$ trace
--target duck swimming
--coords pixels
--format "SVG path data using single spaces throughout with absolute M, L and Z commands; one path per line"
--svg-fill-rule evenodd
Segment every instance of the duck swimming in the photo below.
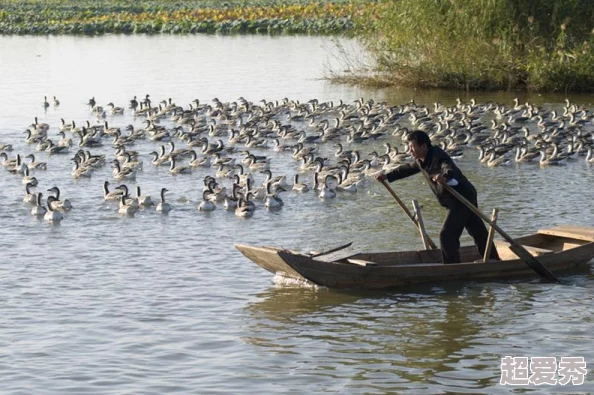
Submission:
M 30 154 L 25 157 L 26 158 L 32 160 L 27 165 L 27 167 L 31 170 L 47 170 L 47 163 L 45 162 L 36 162 L 34 154 Z
M 216 209 L 216 205 L 209 199 L 209 191 L 204 189 L 202 197 L 202 200 L 198 206 L 198 210 L 201 211 L 212 211 Z
M 160 193 L 161 197 L 161 202 L 159 202 L 156 208 L 157 213 L 158 212 L 167 213 L 171 211 L 172 210 L 172 206 L 168 203 L 165 200 L 165 194 L 168 190 L 166 188 L 162 188 Z
M 296 174 L 294 176 L 294 183 L 292 189 L 295 191 L 304 193 L 309 191 L 309 187 L 307 184 L 299 182 L 299 176 L 300 175 Z
M 30 189 L 35 186 L 31 183 L 26 183 L 25 188 L 26 193 L 24 199 L 23 197 L 23 202 L 27 203 L 31 203 L 34 204 L 38 198 L 38 194 L 36 193 L 31 193 Z
M 136 198 L 138 202 L 139 206 L 148 207 L 148 206 L 152 206 L 154 204 L 150 196 L 141 194 L 141 189 L 139 185 L 137 185 L 136 188 L 137 197 Z
M 273 192 L 271 191 L 272 185 L 269 181 L 266 185 L 266 196 L 264 204 L 265 208 L 272 209 L 281 208 L 284 204 L 283 200 L 277 195 L 286 190 L 280 186 Z
M 120 200 L 121 196 L 124 192 L 123 190 L 117 189 L 113 191 L 109 191 L 109 187 L 110 183 L 106 180 L 104 183 L 103 187 L 104 195 L 104 200 Z
M 237 206 L 235 210 L 235 215 L 239 217 L 246 218 L 253 216 L 255 210 L 255 206 L 249 204 L 247 200 L 240 196 Z
M 133 206 L 128 203 L 126 194 L 125 193 L 121 195 L 120 199 L 120 203 L 118 211 L 120 214 L 130 216 L 134 215 L 137 212 L 138 208 Z
M 52 203 L 55 201 L 55 197 L 51 196 L 50 195 L 47 199 L 47 206 L 48 210 L 45 214 L 44 216 L 44 220 L 54 223 L 59 222 L 63 219 L 63 214 L 59 212 L 54 210 L 53 207 Z
M 48 192 L 51 192 L 55 194 L 54 198 L 52 202 L 52 205 L 54 209 L 62 211 L 68 211 L 72 209 L 73 207 L 69 199 L 64 199 L 62 202 L 60 199 L 60 190 L 57 186 L 51 187 L 53 188 L 48 189 Z
M 321 190 L 319 194 L 319 198 L 324 199 L 332 199 L 336 197 L 336 193 L 334 189 L 333 189 L 329 186 L 329 182 L 330 180 L 334 180 L 334 177 L 330 175 L 326 175 L 324 181 L 324 186 Z
M 36 205 L 31 209 L 31 215 L 36 216 L 42 216 L 46 214 L 47 210 L 41 203 L 42 196 L 41 192 L 34 195 L 36 197 L 35 201 Z

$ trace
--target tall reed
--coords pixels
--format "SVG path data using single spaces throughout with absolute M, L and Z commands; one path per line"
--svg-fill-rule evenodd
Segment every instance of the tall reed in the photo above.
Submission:
M 594 91 L 594 0 L 585 0 L 379 0 L 377 7 L 364 7 L 358 15 L 359 34 L 368 50 L 373 54 L 376 72 L 388 83 L 427 87 L 438 87 L 472 89 L 526 89 L 540 91 Z

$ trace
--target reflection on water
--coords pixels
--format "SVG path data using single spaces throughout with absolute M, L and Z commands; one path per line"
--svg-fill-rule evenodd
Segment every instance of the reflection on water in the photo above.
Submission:
M 570 318 L 575 315 L 576 306 L 570 301 L 559 303 L 573 305 L 567 313 L 560 305 L 551 315 L 550 306 L 545 306 L 557 286 L 536 286 L 528 284 L 452 284 L 446 287 L 416 287 L 405 293 L 383 292 L 342 293 L 334 291 L 297 288 L 274 288 L 258 294 L 259 301 L 248 304 L 251 320 L 245 341 L 270 354 L 283 355 L 285 371 L 305 371 L 309 375 L 329 377 L 335 387 L 348 392 L 362 390 L 376 392 L 394 391 L 407 394 L 452 392 L 461 393 L 476 391 L 507 392 L 504 388 L 496 388 L 500 378 L 499 363 L 502 355 L 535 356 L 540 353 L 533 348 L 534 343 L 540 343 L 552 333 L 546 330 L 550 321 L 538 323 L 531 320 L 532 316 L 552 318 L 556 315 Z M 586 345 L 571 341 L 584 351 Z M 580 295 L 583 290 L 572 292 Z
M 69 159 L 38 154 L 51 170 L 37 175 L 43 188 L 58 185 L 75 207 L 59 227 L 32 218 L 22 201 L 23 187 L 19 179 L 3 171 L 0 175 L 0 246 L 3 252 L 0 274 L 0 380 L 4 393 L 261 393 L 510 393 L 514 389 L 498 386 L 500 356 L 584 356 L 593 361 L 591 326 L 594 280 L 589 268 L 566 277 L 573 286 L 553 286 L 539 282 L 450 284 L 379 293 L 342 293 L 324 289 L 273 285 L 271 277 L 232 248 L 235 242 L 284 246 L 305 251 L 318 250 L 353 241 L 352 251 L 420 248 L 421 243 L 413 226 L 378 183 L 359 193 L 324 203 L 312 194 L 287 194 L 280 212 L 257 211 L 253 219 L 242 221 L 221 209 L 206 215 L 197 211 L 201 181 L 211 170 L 198 170 L 190 177 L 171 177 L 166 170 L 147 165 L 136 181 L 156 201 L 160 188 L 167 187 L 174 210 L 167 217 L 145 209 L 132 218 L 121 218 L 116 207 L 102 200 L 102 182 L 111 177 L 109 168 L 96 172 L 90 180 L 72 180 Z M 211 36 L 0 37 L 0 67 L 1 94 L 0 143 L 14 143 L 14 154 L 32 151 L 21 134 L 36 116 L 56 129 L 61 117 L 81 125 L 92 118 L 85 103 L 93 96 L 103 105 L 111 101 L 124 107 L 132 97 L 149 93 L 157 101 L 170 97 L 184 107 L 194 99 L 232 101 L 242 96 L 251 101 L 289 99 L 352 102 L 362 96 L 396 105 L 413 99 L 430 106 L 434 100 L 451 105 L 456 98 L 511 103 L 515 94 L 424 91 L 393 89 L 374 90 L 332 85 L 320 80 L 328 57 L 326 39 L 314 37 Z M 580 161 L 555 169 L 526 165 L 492 169 L 477 164 L 478 151 L 470 150 L 459 164 L 479 189 L 479 202 L 484 211 L 500 207 L 500 225 L 514 236 L 559 223 L 594 224 L 591 181 L 593 168 Z M 405 202 L 419 198 L 429 233 L 436 236 L 444 214 L 420 176 L 391 184 Z M 521 95 L 519 100 L 558 107 L 565 96 Z M 277 155 L 273 159 L 274 173 L 292 174 L 297 168 Z M 110 124 L 121 126 L 140 122 L 127 112 L 121 117 L 107 117 Z M 141 141 L 136 147 L 148 162 L 154 143 Z M 45 96 L 58 96 L 61 106 L 42 109 Z M 362 146 L 366 153 L 381 149 L 381 142 Z M 570 96 L 571 101 L 588 104 L 592 97 Z M 582 391 L 594 391 L 590 376 Z M 112 155 L 110 146 L 92 152 Z M 321 154 L 332 155 L 331 147 L 321 148 Z M 255 174 L 258 184 L 265 177 Z

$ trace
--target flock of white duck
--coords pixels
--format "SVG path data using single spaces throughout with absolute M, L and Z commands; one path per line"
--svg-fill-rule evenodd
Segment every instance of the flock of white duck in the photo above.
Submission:
M 93 97 L 88 103 L 92 120 L 87 120 L 80 125 L 62 120 L 53 134 L 50 125 L 37 120 L 25 130 L 25 142 L 46 155 L 64 155 L 73 161 L 72 178 L 89 177 L 108 162 L 112 165 L 112 182 L 119 184 L 110 191 L 110 180 L 103 181 L 103 200 L 119 202 L 119 213 L 130 216 L 140 210 L 155 207 L 156 212 L 167 213 L 173 208 L 165 199 L 166 188 L 161 189 L 159 202 L 153 202 L 136 184 L 134 197 L 125 182 L 134 182 L 137 173 L 143 171 L 143 158 L 150 157 L 150 166 L 167 166 L 170 174 L 175 176 L 190 175 L 198 169 L 207 169 L 198 210 L 209 211 L 222 207 L 240 217 L 251 217 L 258 206 L 278 210 L 283 204 L 280 194 L 287 191 L 316 193 L 320 199 L 333 199 L 343 192 L 357 192 L 380 172 L 387 172 L 410 160 L 406 147 L 406 137 L 411 130 L 426 130 L 435 145 L 440 146 L 454 158 L 461 158 L 469 146 L 480 150 L 479 161 L 490 167 L 516 163 L 536 162 L 541 166 L 558 165 L 584 156 L 587 163 L 594 163 L 594 116 L 592 111 L 567 100 L 562 112 L 519 103 L 517 99 L 511 107 L 495 103 L 478 104 L 473 100 L 448 107 L 436 102 L 432 108 L 411 102 L 396 106 L 360 99 L 351 104 L 311 100 L 305 103 L 293 100 L 250 102 L 242 98 L 232 102 L 222 102 L 216 98 L 206 105 L 195 100 L 185 107 L 177 106 L 170 98 L 153 105 L 149 94 L 142 99 L 133 98 L 126 110 L 111 103 L 100 107 Z M 37 161 L 34 154 L 10 156 L 12 145 L 0 143 L 0 158 L 2 166 L 11 173 L 21 176 L 25 191 L 24 202 L 32 205 L 31 214 L 53 222 L 59 222 L 73 206 L 68 199 L 61 200 L 59 187 L 52 187 L 45 201 L 43 192 L 31 192 L 39 183 L 34 173 L 47 170 L 47 163 Z M 125 111 L 130 111 L 142 126 L 128 125 L 111 126 L 105 119 L 108 115 L 117 120 Z M 291 163 L 296 172 L 291 175 L 273 175 L 271 168 L 272 159 Z M 154 151 L 141 153 L 130 148 L 139 140 L 153 141 Z M 92 154 L 100 147 L 112 147 L 111 154 Z M 265 178 L 262 184 L 255 183 L 254 173 L 261 173 Z M 46 97 L 42 105 L 46 108 L 50 105 Z M 373 150 L 381 140 L 383 148 Z M 53 105 L 58 107 L 59 101 L 54 97 Z M 366 145 L 371 152 L 361 153 Z M 305 178 L 313 183 L 301 182 Z

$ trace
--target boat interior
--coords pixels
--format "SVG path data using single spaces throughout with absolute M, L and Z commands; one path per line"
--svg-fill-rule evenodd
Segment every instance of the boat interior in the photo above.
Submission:
M 554 228 L 540 230 L 535 234 L 513 239 L 534 256 L 541 256 L 561 252 L 594 242 L 594 228 L 569 225 L 561 225 Z M 360 265 L 364 266 L 371 265 L 403 265 L 441 263 L 441 250 L 435 250 L 359 253 L 337 259 L 330 259 L 318 258 L 321 260 Z M 495 239 L 494 243 L 501 260 L 514 260 L 519 258 L 510 248 L 510 244 L 506 241 Z M 473 246 L 464 246 L 459 249 L 462 262 L 474 262 L 482 260 L 477 248 Z

